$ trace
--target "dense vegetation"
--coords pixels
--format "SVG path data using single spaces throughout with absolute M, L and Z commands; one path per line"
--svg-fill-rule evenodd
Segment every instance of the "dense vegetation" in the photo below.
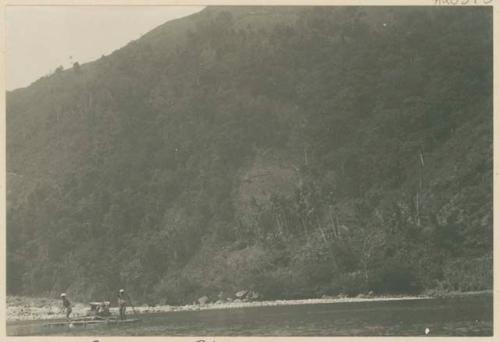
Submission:
M 133 297 L 149 303 L 188 303 L 205 294 L 214 300 L 222 290 L 225 297 L 241 289 L 255 290 L 265 299 L 365 293 L 417 293 L 427 290 L 462 291 L 492 288 L 492 13 L 490 8 L 311 8 L 231 7 L 207 9 L 189 17 L 167 23 L 117 51 L 94 62 L 59 70 L 26 88 L 7 93 L 7 167 L 8 171 L 7 286 L 11 294 L 53 295 L 63 290 L 82 300 L 112 298 L 117 288 L 126 287 Z

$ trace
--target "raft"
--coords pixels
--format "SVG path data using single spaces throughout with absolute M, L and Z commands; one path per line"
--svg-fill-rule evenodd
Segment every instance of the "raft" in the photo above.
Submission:
M 53 327 L 60 326 L 83 326 L 99 324 L 108 324 L 117 325 L 137 322 L 141 319 L 127 319 L 123 320 L 115 319 L 87 319 L 89 320 L 81 319 L 76 320 L 60 322 L 53 322 L 45 324 L 45 326 Z

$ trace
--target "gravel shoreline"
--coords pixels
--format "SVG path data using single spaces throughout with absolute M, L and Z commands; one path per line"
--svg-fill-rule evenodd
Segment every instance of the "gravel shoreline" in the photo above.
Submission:
M 356 297 L 328 297 L 308 299 L 287 300 L 255 301 L 246 302 L 242 301 L 236 302 L 213 303 L 178 306 L 163 305 L 155 306 L 136 306 L 135 312 L 139 314 L 210 310 L 238 308 L 289 305 L 314 304 L 345 303 L 364 302 L 376 302 L 406 300 L 417 300 L 432 299 L 440 297 L 450 297 L 474 295 L 488 294 L 492 294 L 492 291 L 477 291 L 473 292 L 457 292 L 445 293 L 439 296 L 428 296 L 424 295 L 416 296 L 395 296 L 377 297 L 365 295 L 360 295 Z M 14 296 L 7 296 L 7 322 L 15 322 L 33 320 L 45 320 L 66 318 L 61 306 L 61 302 L 59 299 L 37 298 Z M 85 316 L 89 307 L 87 304 L 73 302 L 73 308 L 72 317 L 75 318 Z M 113 306 L 110 310 L 113 315 L 118 315 L 118 308 Z M 134 310 L 129 306 L 127 313 L 132 314 Z
M 238 302 L 210 303 L 202 305 L 189 305 L 179 306 L 161 305 L 152 307 L 150 306 L 137 306 L 134 308 L 136 313 L 160 313 L 186 311 L 192 311 L 255 307 L 287 305 L 316 304 L 359 302 L 373 302 L 403 300 L 413 300 L 430 299 L 434 297 L 426 296 L 393 296 L 391 297 L 355 297 L 302 299 L 296 300 L 285 300 Z M 7 302 L 7 322 L 12 322 L 34 320 L 39 320 L 58 319 L 65 318 L 65 314 L 62 310 L 60 300 L 43 298 L 15 297 L 8 297 Z M 81 303 L 73 303 L 72 318 L 85 316 L 88 309 L 88 305 Z M 113 315 L 118 315 L 118 307 L 112 307 L 110 310 Z M 133 309 L 130 306 L 127 310 L 128 314 L 134 313 Z

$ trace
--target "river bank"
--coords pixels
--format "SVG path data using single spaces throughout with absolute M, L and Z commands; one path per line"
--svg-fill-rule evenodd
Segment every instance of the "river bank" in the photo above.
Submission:
M 162 305 L 156 306 L 138 306 L 133 308 L 129 307 L 127 312 L 140 314 L 143 313 L 161 313 L 183 311 L 193 311 L 253 307 L 292 305 L 311 304 L 322 304 L 356 302 L 375 302 L 405 300 L 422 300 L 436 298 L 433 296 L 422 295 L 418 296 L 384 296 L 380 297 L 360 295 L 356 297 L 328 297 L 308 299 L 263 301 L 241 302 L 207 303 L 203 305 L 198 304 L 179 306 Z M 37 298 L 17 296 L 7 296 L 7 321 L 10 322 L 34 320 L 63 319 L 65 315 L 61 308 L 60 300 L 48 298 Z M 81 317 L 87 315 L 88 305 L 83 303 L 73 303 L 73 307 L 72 318 Z M 443 296 L 460 296 L 475 295 L 487 293 L 493 293 L 490 291 L 479 291 L 481 292 L 449 293 Z M 113 315 L 118 315 L 118 307 L 114 307 L 110 309 Z

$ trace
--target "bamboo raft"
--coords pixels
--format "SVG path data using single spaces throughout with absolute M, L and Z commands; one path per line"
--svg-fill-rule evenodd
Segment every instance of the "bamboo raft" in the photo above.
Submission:
M 99 324 L 110 324 L 117 325 L 137 322 L 141 319 L 126 319 L 122 320 L 117 317 L 112 317 L 109 309 L 110 303 L 111 302 L 107 301 L 102 302 L 90 302 L 90 310 L 88 311 L 86 316 L 74 318 L 75 319 L 58 322 L 52 322 L 44 324 L 44 326 L 53 327 L 57 327 L 66 326 L 70 327 L 79 326 L 83 326 Z
M 130 323 L 139 322 L 141 319 L 127 319 L 123 320 L 117 319 L 100 319 L 91 318 L 87 319 L 81 319 L 69 321 L 59 322 L 53 322 L 45 324 L 45 326 L 53 327 L 62 326 L 83 326 L 99 324 L 108 324 L 117 325 Z

